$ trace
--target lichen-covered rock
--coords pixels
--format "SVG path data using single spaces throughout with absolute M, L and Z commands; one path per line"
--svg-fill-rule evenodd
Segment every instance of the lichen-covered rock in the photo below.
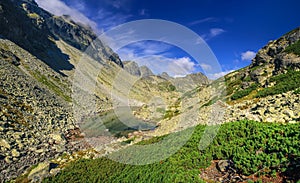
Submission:
M 28 174 L 28 179 L 32 181 L 33 182 L 41 182 L 43 179 L 44 178 L 49 175 L 50 166 L 49 162 L 42 162 L 44 163 L 39 163 L 37 166 L 37 167 L 30 171 L 29 176 Z

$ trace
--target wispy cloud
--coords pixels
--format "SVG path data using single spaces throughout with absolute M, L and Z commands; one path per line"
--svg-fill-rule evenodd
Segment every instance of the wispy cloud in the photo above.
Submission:
M 123 23 L 127 22 L 131 15 L 125 15 L 121 13 L 114 13 L 105 9 L 101 9 L 95 14 L 91 15 L 90 11 L 86 5 L 83 1 L 77 0 L 72 1 L 72 4 L 68 5 L 61 0 L 53 0 L 49 1 L 45 0 L 36 0 L 39 6 L 53 14 L 59 16 L 66 15 L 70 15 L 72 20 L 83 24 L 88 25 L 94 29 L 97 33 L 101 33 Z M 118 8 L 125 6 L 123 1 L 115 0 L 117 1 L 108 1 L 113 7 Z M 89 18 L 85 15 L 90 15 L 91 18 Z M 101 22 L 98 25 L 97 22 Z
M 147 9 L 142 9 L 140 10 L 139 11 L 139 15 L 144 16 L 148 16 L 149 14 Z
M 226 31 L 220 28 L 214 28 L 210 30 L 210 35 L 213 37 L 217 36 L 225 32 Z
M 97 23 L 87 17 L 82 13 L 78 10 L 84 10 L 85 8 L 84 4 L 83 3 L 79 1 L 75 1 L 74 3 L 74 7 L 71 7 L 65 4 L 63 1 L 59 0 L 50 0 L 52 1 L 44 0 L 36 0 L 39 6 L 53 14 L 59 16 L 66 15 L 70 15 L 73 21 L 74 20 L 76 22 L 82 23 L 82 24 L 91 26 L 94 30 L 97 30 Z
M 234 70 L 226 70 L 228 71 L 223 71 L 218 73 L 208 74 L 207 77 L 211 79 L 217 79 L 228 74 L 229 73 L 236 71 Z
M 214 22 L 218 21 L 218 19 L 213 17 L 209 17 L 205 18 L 193 21 L 193 22 L 188 23 L 188 25 L 192 26 L 195 25 L 196 25 L 207 22 Z
M 164 43 L 153 41 L 142 41 L 127 46 L 117 51 L 122 60 L 129 60 L 137 62 L 140 66 L 144 65 L 148 67 L 156 74 L 160 74 L 163 72 L 167 72 L 171 76 L 175 77 L 180 76 L 184 76 L 191 73 L 195 71 L 197 66 L 190 58 L 185 56 L 181 57 L 176 57 L 169 52 L 172 46 Z
M 161 42 L 153 41 L 141 41 L 129 45 L 119 50 L 118 49 L 118 53 L 123 60 L 131 60 L 137 57 L 141 57 L 153 55 L 159 55 L 166 56 L 168 55 L 168 51 L 170 50 L 172 46 Z
M 104 9 L 99 9 L 101 10 L 98 10 L 97 14 L 93 16 L 93 20 L 100 22 L 99 25 L 104 31 L 108 30 L 123 23 L 127 22 L 127 20 L 133 15 L 127 14 L 129 15 L 125 15 L 120 13 L 115 13 L 108 11 Z
M 241 55 L 241 59 L 245 61 L 249 61 L 253 59 L 256 55 L 256 53 L 252 51 L 245 51 L 247 52 L 243 52 Z
M 201 35 L 202 38 L 206 41 L 207 41 L 213 38 L 226 32 L 224 29 L 220 28 L 213 28 L 209 30 L 209 33 Z
M 212 68 L 212 66 L 204 63 L 200 63 L 202 64 L 198 64 L 200 65 L 202 69 L 208 71 L 206 70 L 211 70 Z
M 118 9 L 120 9 L 122 5 L 122 4 L 121 0 L 114 0 L 116 1 L 112 1 L 112 6 Z
M 131 1 L 129 0 L 104 0 L 103 3 L 119 11 L 121 10 L 124 11 L 128 11 L 126 12 L 130 11 L 131 7 Z

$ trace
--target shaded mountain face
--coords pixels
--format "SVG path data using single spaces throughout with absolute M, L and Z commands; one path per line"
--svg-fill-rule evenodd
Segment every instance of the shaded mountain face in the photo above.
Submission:
M 96 39 L 98 37 L 91 30 L 91 29 L 75 23 L 66 16 L 60 17 L 55 16 L 40 8 L 38 6 L 34 1 L 6 0 L 0 1 L 0 33 L 1 37 L 11 40 L 46 63 L 52 68 L 58 72 L 61 70 L 70 70 L 75 67 L 71 64 L 70 65 L 68 55 L 62 53 L 53 42 L 60 39 L 80 50 L 85 51 L 93 42 L 93 46 L 90 50 L 90 54 L 94 59 L 99 61 L 106 60 L 110 60 L 123 67 L 121 60 L 110 48 L 104 45 L 101 41 Z

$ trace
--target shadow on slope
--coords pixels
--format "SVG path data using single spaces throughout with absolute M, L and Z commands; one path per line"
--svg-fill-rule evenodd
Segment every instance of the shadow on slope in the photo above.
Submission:
M 61 74 L 64 75 L 60 70 L 71 70 L 75 67 L 69 62 L 69 56 L 63 53 L 56 45 L 54 41 L 49 38 L 53 36 L 44 24 L 35 24 L 32 19 L 30 19 L 25 11 L 15 3 L 9 0 L 4 0 L 0 2 L 0 34 L 2 38 L 8 39 L 15 43 L 24 49 L 28 51 L 39 59 L 43 61 L 52 68 L 52 69 Z

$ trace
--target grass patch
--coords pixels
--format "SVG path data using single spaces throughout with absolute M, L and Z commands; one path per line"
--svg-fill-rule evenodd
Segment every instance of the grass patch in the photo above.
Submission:
M 284 51 L 288 53 L 293 53 L 299 56 L 300 56 L 300 40 L 299 40 L 293 44 L 288 46 L 289 47 L 286 47 Z
M 206 103 L 204 105 L 203 104 L 201 108 L 204 107 L 212 105 L 219 99 L 216 95 L 215 97 L 214 97 Z
M 33 71 L 35 72 L 30 71 L 30 72 L 37 81 L 45 85 L 52 91 L 56 94 L 64 99 L 65 101 L 70 102 L 72 101 L 72 98 L 70 96 L 66 95 L 64 91 L 50 80 L 45 76 L 43 75 L 38 71 Z
M 240 88 L 240 86 L 242 83 L 242 81 L 240 77 L 235 78 L 232 82 L 231 80 L 230 82 L 231 78 L 225 77 L 226 90 L 226 94 L 229 95 L 233 93 Z
M 162 82 L 158 84 L 158 87 L 160 91 L 164 91 L 171 92 L 176 90 L 176 88 L 171 82 L 167 81 L 166 82 Z

